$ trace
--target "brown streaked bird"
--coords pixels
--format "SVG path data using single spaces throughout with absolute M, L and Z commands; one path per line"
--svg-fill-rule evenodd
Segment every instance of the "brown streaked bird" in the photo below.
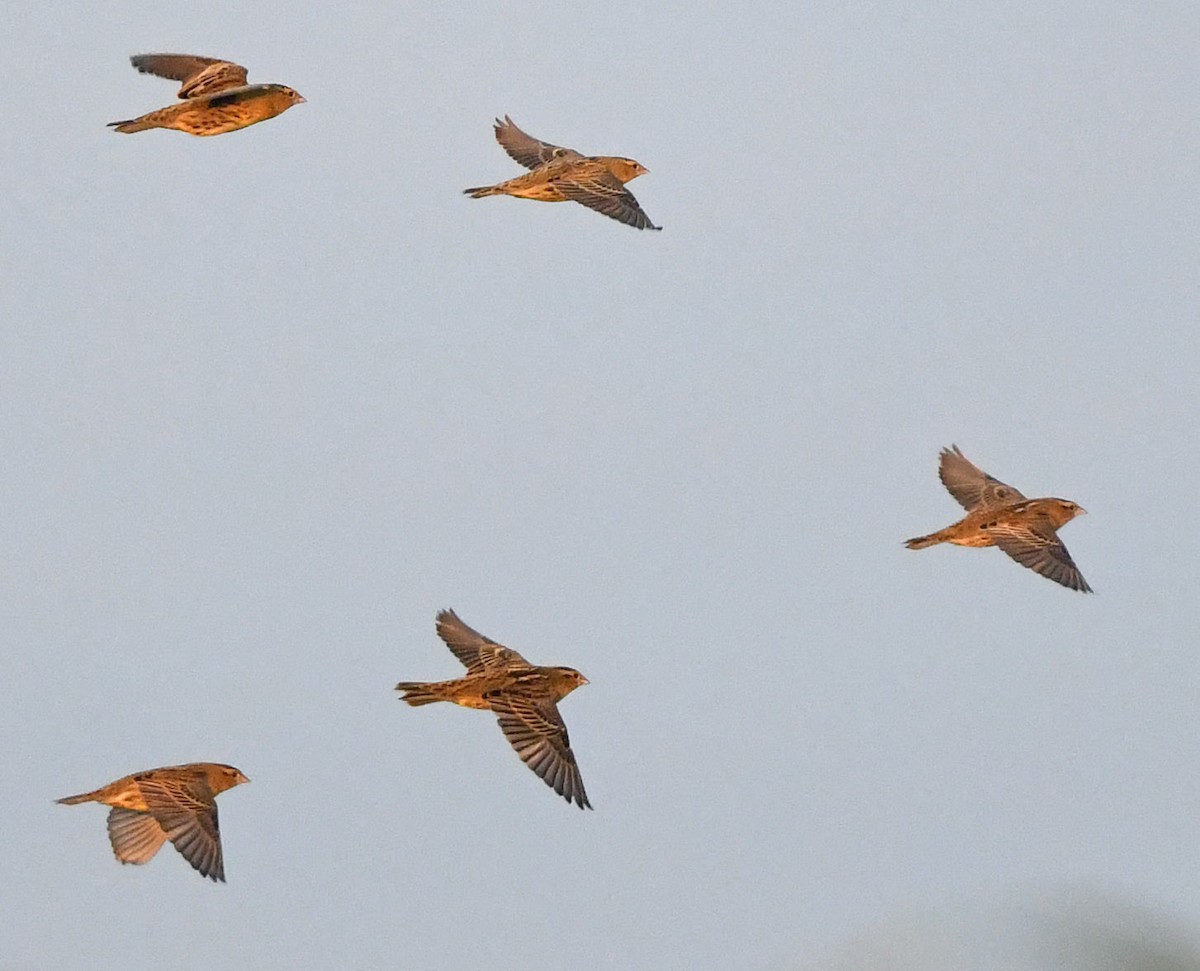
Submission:
M 949 492 L 967 510 L 968 516 L 933 534 L 906 540 L 908 549 L 921 549 L 941 543 L 972 547 L 996 546 L 1019 563 L 1056 582 L 1076 591 L 1092 592 L 1056 531 L 1086 511 L 1074 502 L 1058 498 L 1028 499 L 1018 491 L 982 471 L 969 461 L 955 445 L 940 452 L 939 476 Z
M 663 227 L 653 225 L 625 184 L 648 170 L 635 160 L 623 157 L 585 156 L 576 151 L 537 140 L 524 132 L 506 115 L 503 121 L 496 119 L 494 127 L 497 140 L 513 159 L 532 171 L 518 177 L 490 186 L 469 188 L 463 191 L 473 198 L 500 195 L 550 202 L 574 201 L 635 228 L 659 230 Z
M 168 838 L 193 868 L 205 877 L 224 882 L 225 878 L 215 796 L 224 791 L 250 780 L 238 770 L 228 765 L 202 762 L 152 769 L 126 776 L 95 791 L 56 800 L 60 804 L 73 805 L 86 802 L 98 802 L 110 806 L 107 825 L 114 855 L 121 863 L 142 864 L 149 862 Z
M 395 689 L 404 693 L 401 699 L 414 706 L 445 701 L 476 709 L 491 709 L 498 717 L 500 728 L 523 761 L 561 796 L 583 808 L 591 808 L 569 740 L 567 729 L 558 711 L 557 702 L 589 680 L 570 667 L 548 667 L 532 665 L 517 652 L 487 638 L 466 625 L 452 610 L 443 610 L 437 615 L 436 628 L 438 635 L 468 670 L 464 678 L 434 683 L 400 682 Z
M 294 105 L 304 103 L 305 99 L 292 88 L 278 84 L 247 84 L 247 71 L 245 67 L 223 60 L 186 54 L 153 53 L 136 55 L 129 59 L 138 71 L 182 82 L 178 95 L 182 102 L 127 120 L 108 124 L 118 132 L 131 133 L 157 128 L 174 129 L 198 136 L 211 136 L 238 130 L 279 115 Z

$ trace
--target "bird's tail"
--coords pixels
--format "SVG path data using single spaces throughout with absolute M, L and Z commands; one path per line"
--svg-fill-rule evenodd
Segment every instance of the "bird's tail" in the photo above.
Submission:
M 395 690 L 405 692 L 400 699 L 412 706 L 419 706 L 440 701 L 448 700 L 439 683 L 400 682 L 396 685 Z
M 905 541 L 905 545 L 908 549 L 917 550 L 926 548 L 946 541 L 945 529 L 928 535 L 912 538 Z
M 488 196 L 503 194 L 503 191 L 496 186 L 484 186 L 478 187 L 468 188 L 462 191 L 473 198 L 482 198 Z
M 91 801 L 94 801 L 99 794 L 100 790 L 90 792 L 61 798 L 55 802 L 66 805 L 73 805 Z
M 146 115 L 139 118 L 108 123 L 107 127 L 112 128 L 121 133 L 133 133 L 159 127 L 156 123 L 152 122 L 146 120 Z

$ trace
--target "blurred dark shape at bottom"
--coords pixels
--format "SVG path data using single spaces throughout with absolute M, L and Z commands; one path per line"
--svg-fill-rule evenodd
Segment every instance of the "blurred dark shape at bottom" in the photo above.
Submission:
M 1075 889 L 1048 894 L 1031 894 L 958 905 L 941 912 L 915 911 L 887 919 L 841 944 L 822 949 L 825 956 L 798 964 L 807 971 L 1052 971 L 1200 971 L 1200 939 L 1195 926 L 1182 922 L 1176 915 L 1090 890 Z

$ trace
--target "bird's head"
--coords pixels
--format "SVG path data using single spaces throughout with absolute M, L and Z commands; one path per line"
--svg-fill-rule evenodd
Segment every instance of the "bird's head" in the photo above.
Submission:
M 1078 516 L 1086 514 L 1086 509 L 1071 501 L 1062 499 L 1053 499 L 1050 505 L 1049 511 L 1056 528 L 1065 524 Z
M 233 787 L 250 781 L 241 771 L 230 765 L 213 763 L 206 766 L 205 772 L 209 786 L 214 794 L 224 791 Z
M 635 160 L 623 157 L 610 157 L 607 161 L 609 171 L 624 184 L 643 174 L 648 174 L 649 170 Z
M 551 679 L 555 690 L 560 699 L 579 687 L 589 683 L 588 679 L 575 669 L 567 667 L 554 667 L 550 669 L 552 673 Z
M 299 104 L 306 103 L 306 99 L 293 89 L 287 86 L 281 85 L 274 86 L 276 91 L 287 98 L 289 106 Z

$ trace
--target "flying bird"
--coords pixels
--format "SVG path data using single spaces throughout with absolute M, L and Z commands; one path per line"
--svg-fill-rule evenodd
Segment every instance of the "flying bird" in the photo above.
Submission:
M 576 688 L 589 682 L 581 673 L 569 667 L 547 667 L 533 665 L 515 651 L 485 637 L 465 624 L 452 610 L 443 610 L 437 615 L 436 632 L 468 670 L 461 679 L 433 683 L 401 682 L 395 686 L 409 705 L 417 706 L 443 701 L 478 709 L 489 709 L 497 715 L 502 732 L 524 762 L 562 797 L 582 808 L 591 808 L 557 703 Z
M 152 769 L 126 776 L 95 791 L 59 799 L 58 803 L 72 805 L 87 802 L 98 802 L 110 806 L 107 827 L 114 854 L 121 863 L 140 864 L 148 863 L 168 838 L 193 868 L 205 877 L 224 882 L 225 878 L 215 798 L 221 792 L 250 780 L 238 770 L 228 765 L 202 762 Z
M 1085 593 L 1091 591 L 1056 531 L 1086 511 L 1074 502 L 1058 498 L 1028 499 L 1018 491 L 982 471 L 964 457 L 956 445 L 940 453 L 939 477 L 949 492 L 967 511 L 968 515 L 954 524 L 932 534 L 906 540 L 908 549 L 921 549 L 941 543 L 972 547 L 996 546 L 1019 563 L 1064 586 Z
M 245 67 L 223 60 L 186 54 L 153 53 L 136 55 L 129 59 L 138 71 L 182 82 L 178 95 L 182 102 L 127 120 L 108 124 L 118 132 L 131 133 L 156 128 L 174 129 L 198 136 L 212 136 L 244 128 L 280 114 L 294 105 L 304 103 L 305 99 L 292 88 L 278 84 L 247 84 L 247 71 Z
M 469 188 L 463 191 L 474 199 L 495 195 L 506 195 L 546 202 L 574 201 L 637 229 L 662 229 L 651 222 L 625 184 L 649 170 L 629 157 L 585 156 L 576 151 L 537 140 L 524 132 L 506 115 L 503 121 L 496 119 L 494 127 L 497 141 L 514 160 L 531 171 L 515 178 L 490 186 Z

